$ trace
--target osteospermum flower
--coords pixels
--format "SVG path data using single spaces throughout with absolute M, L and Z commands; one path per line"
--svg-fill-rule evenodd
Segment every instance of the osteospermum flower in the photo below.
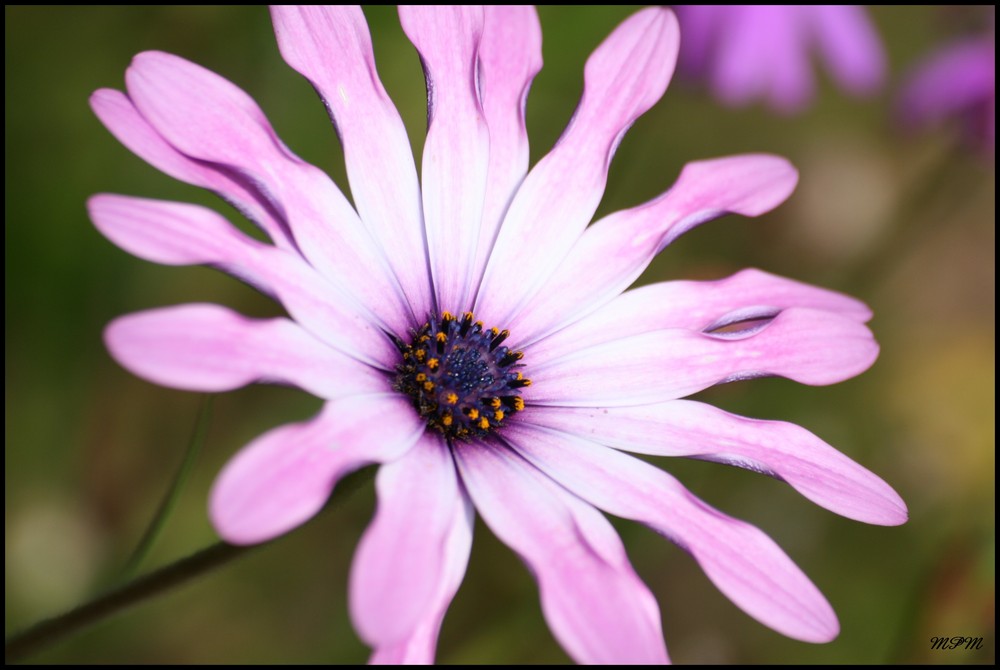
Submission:
M 683 73 L 693 78 L 706 80 L 716 98 L 728 105 L 741 106 L 761 98 L 776 111 L 789 114 L 800 111 L 811 102 L 816 93 L 811 61 L 814 51 L 818 53 L 837 84 L 848 93 L 860 96 L 874 92 L 882 83 L 886 68 L 884 52 L 878 35 L 863 9 L 857 6 L 685 6 L 676 6 L 683 34 L 679 67 Z
M 878 348 L 865 324 L 871 312 L 855 299 L 751 269 L 715 282 L 666 282 L 624 292 L 660 250 L 688 229 L 727 212 L 756 216 L 784 201 L 796 183 L 796 171 L 781 157 L 750 155 L 690 163 L 669 192 L 588 226 L 603 192 L 611 156 L 626 129 L 663 95 L 673 70 L 679 37 L 672 12 L 647 8 L 623 22 L 588 58 L 580 107 L 555 147 L 528 172 L 524 113 L 526 91 L 541 65 L 539 21 L 530 7 L 400 8 L 401 25 L 423 59 L 430 102 L 420 183 L 401 119 L 378 79 L 366 22 L 358 8 L 278 8 L 272 13 L 281 54 L 319 91 L 342 140 L 355 210 L 324 172 L 300 160 L 280 142 L 257 105 L 232 83 L 177 56 L 152 51 L 138 55 L 126 73 L 127 93 L 100 89 L 91 100 L 97 115 L 125 145 L 170 176 L 214 190 L 261 227 L 273 244 L 248 238 L 214 212 L 197 206 L 110 195 L 95 195 L 88 205 L 96 226 L 131 254 L 168 265 L 211 264 L 248 281 L 281 302 L 290 318 L 249 319 L 215 304 L 180 305 L 121 317 L 106 329 L 107 347 L 122 365 L 153 383 L 215 393 L 259 381 L 293 384 L 327 401 L 312 420 L 276 428 L 251 442 L 228 463 L 211 490 L 210 518 L 223 539 L 240 544 L 266 541 L 305 522 L 322 507 L 342 474 L 378 462 L 376 513 L 357 550 L 350 580 L 350 608 L 355 627 L 380 662 L 431 662 L 443 616 L 465 573 L 475 513 L 522 558 L 538 581 L 543 613 L 555 637 L 576 661 L 667 661 L 657 603 L 631 567 L 617 533 L 598 509 L 647 524 L 689 551 L 723 593 L 759 621 L 797 640 L 826 641 L 838 634 L 837 618 L 820 592 L 767 535 L 700 502 L 669 474 L 622 451 L 709 459 L 774 475 L 833 512 L 871 523 L 901 524 L 906 507 L 883 481 L 797 425 L 740 418 L 683 397 L 716 383 L 776 374 L 808 384 L 829 384 L 854 376 L 874 362 Z
M 967 139 L 974 145 L 991 152 L 995 150 L 995 35 L 991 30 L 990 34 L 964 38 L 939 49 L 922 61 L 909 75 L 898 100 L 898 113 L 904 125 L 913 128 L 932 126 L 954 117 L 962 122 Z

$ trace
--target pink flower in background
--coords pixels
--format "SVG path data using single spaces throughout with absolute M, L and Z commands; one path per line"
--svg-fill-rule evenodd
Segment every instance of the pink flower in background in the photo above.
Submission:
M 341 137 L 355 209 L 326 174 L 296 157 L 278 138 L 258 106 L 231 82 L 177 56 L 152 51 L 136 56 L 126 75 L 127 94 L 105 89 L 93 94 L 92 107 L 112 133 L 139 156 L 173 177 L 215 191 L 263 229 L 272 245 L 245 236 L 214 211 L 192 205 L 113 195 L 95 195 L 88 204 L 95 225 L 119 247 L 151 261 L 174 265 L 211 264 L 253 284 L 283 304 L 289 318 L 249 319 L 215 304 L 180 305 L 124 316 L 108 326 L 105 339 L 115 360 L 146 380 L 180 389 L 215 393 L 258 381 L 293 384 L 327 401 L 313 419 L 276 428 L 246 445 L 222 471 L 210 495 L 210 518 L 223 539 L 240 545 L 265 541 L 295 528 L 318 512 L 343 474 L 377 462 L 377 510 L 355 554 L 349 604 L 356 629 L 379 662 L 432 662 L 442 619 L 463 578 L 471 546 L 474 512 L 522 558 L 538 581 L 543 613 L 556 639 L 580 662 L 666 662 L 657 601 L 632 569 L 620 539 L 601 511 L 643 522 L 686 549 L 733 602 L 767 626 L 796 639 L 822 643 L 838 634 L 837 617 L 820 592 L 764 532 L 709 507 L 665 472 L 623 451 L 714 460 L 778 477 L 819 505 L 853 519 L 890 526 L 906 520 L 905 504 L 887 484 L 804 429 L 791 424 L 738 417 L 683 397 L 719 383 L 775 374 L 811 385 L 832 384 L 864 372 L 878 356 L 866 305 L 846 296 L 750 269 L 712 282 L 673 281 L 625 291 L 657 254 L 683 232 L 728 212 L 757 216 L 780 204 L 793 190 L 798 174 L 784 158 L 748 155 L 689 163 L 671 189 L 649 202 L 591 222 L 604 190 L 611 156 L 626 129 L 662 96 L 672 75 L 680 36 L 670 10 L 648 8 L 627 19 L 593 52 L 584 69 L 584 96 L 556 146 L 529 171 L 524 109 L 528 87 L 541 66 L 541 33 L 535 11 L 526 7 L 400 8 L 402 26 L 423 60 L 430 96 L 420 183 L 402 120 L 378 79 L 367 24 L 358 8 L 277 7 L 272 13 L 281 54 L 319 91 Z
M 706 80 L 715 97 L 727 105 L 740 106 L 762 99 L 777 112 L 789 114 L 801 111 L 814 99 L 816 89 L 811 61 L 815 51 L 838 85 L 848 93 L 862 95 L 875 92 L 884 80 L 886 60 L 880 38 L 863 9 L 855 6 L 705 6 L 676 6 L 682 33 L 679 67 L 682 73 L 696 79 Z
M 966 135 L 971 142 L 989 151 L 995 151 L 995 37 L 992 32 L 987 36 L 965 38 L 940 49 L 925 59 L 910 73 L 898 101 L 898 113 L 904 125 L 910 128 L 918 128 L 939 124 L 949 118 L 961 118 Z

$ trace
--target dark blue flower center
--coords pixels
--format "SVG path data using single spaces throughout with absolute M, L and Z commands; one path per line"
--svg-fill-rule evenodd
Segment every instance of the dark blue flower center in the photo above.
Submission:
M 445 311 L 440 318 L 432 317 L 418 330 L 412 332 L 412 341 L 408 344 L 400 340 L 396 342 L 403 358 L 396 368 L 395 389 L 409 396 L 420 415 L 426 420 L 429 427 L 452 439 L 465 440 L 483 436 L 502 427 L 509 416 L 525 408 L 519 390 L 532 382 L 521 373 L 523 352 L 511 350 L 502 344 L 509 334 L 507 330 L 487 329 L 467 311 L 460 320 Z

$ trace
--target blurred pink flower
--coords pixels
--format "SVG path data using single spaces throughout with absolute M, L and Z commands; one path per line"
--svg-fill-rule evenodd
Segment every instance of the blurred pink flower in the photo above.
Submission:
M 991 152 L 995 150 L 995 37 L 992 31 L 988 36 L 965 38 L 940 49 L 923 60 L 909 75 L 898 100 L 898 113 L 904 125 L 910 128 L 920 128 L 938 124 L 950 118 L 962 119 L 966 135 L 971 142 Z
M 136 56 L 126 75 L 127 93 L 100 89 L 90 100 L 101 121 L 131 150 L 170 176 L 214 190 L 260 226 L 274 245 L 248 238 L 213 211 L 196 206 L 113 195 L 94 195 L 88 206 L 97 228 L 122 249 L 157 263 L 214 265 L 251 283 L 281 301 L 290 318 L 250 319 L 213 304 L 180 305 L 124 316 L 108 326 L 105 341 L 124 367 L 156 384 L 213 393 L 255 382 L 291 383 L 328 401 L 316 418 L 274 429 L 251 442 L 225 466 L 210 495 L 210 518 L 223 539 L 238 544 L 263 542 L 297 527 L 321 509 L 341 475 L 377 462 L 377 511 L 357 550 L 351 574 L 350 609 L 356 629 L 379 662 L 433 662 L 438 631 L 468 563 L 475 509 L 497 536 L 521 556 L 539 583 L 542 608 L 552 632 L 573 659 L 584 662 L 662 662 L 667 660 L 657 603 L 631 566 L 618 535 L 598 509 L 645 523 L 687 549 L 726 596 L 763 623 L 795 639 L 821 642 L 838 634 L 837 618 L 821 593 L 766 534 L 703 503 L 660 469 L 619 450 L 715 460 L 779 477 L 815 502 L 841 515 L 875 524 L 902 524 L 906 506 L 886 483 L 797 425 L 737 417 L 682 397 L 718 383 L 772 374 L 815 385 L 836 383 L 866 370 L 877 356 L 865 306 L 852 298 L 750 269 L 716 282 L 666 282 L 624 292 L 657 253 L 684 231 L 730 211 L 754 217 L 781 203 L 795 187 L 797 172 L 781 157 L 750 155 L 690 163 L 669 192 L 588 226 L 602 195 L 612 154 L 626 129 L 662 96 L 672 75 L 678 44 L 678 25 L 670 10 L 648 8 L 627 19 L 597 48 L 586 64 L 583 97 L 568 128 L 551 152 L 529 171 L 524 109 L 528 87 L 541 65 L 541 32 L 534 9 L 522 7 L 399 9 L 403 28 L 420 54 L 427 76 L 429 124 L 419 182 L 404 125 L 377 77 L 366 19 L 358 8 L 277 7 L 272 13 L 281 54 L 318 89 L 342 141 L 356 211 L 324 172 L 298 159 L 277 137 L 259 107 L 231 82 L 176 56 L 152 51 Z
M 886 61 L 880 38 L 863 9 L 856 6 L 690 6 L 676 6 L 683 36 L 679 64 L 682 74 L 707 81 L 714 95 L 726 105 L 741 106 L 762 98 L 776 111 L 788 114 L 799 112 L 811 102 L 816 92 L 810 61 L 814 49 L 818 52 L 837 84 L 851 94 L 862 95 L 875 92 L 884 80 Z

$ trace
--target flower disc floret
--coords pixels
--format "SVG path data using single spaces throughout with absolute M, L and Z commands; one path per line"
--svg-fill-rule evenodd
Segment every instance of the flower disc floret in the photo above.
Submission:
M 465 441 L 483 436 L 502 427 L 509 416 L 525 408 L 520 389 L 531 384 L 521 371 L 523 352 L 512 350 L 503 344 L 510 332 L 496 328 L 487 329 L 468 311 L 459 319 L 444 311 L 440 318 L 432 317 L 418 330 L 412 331 L 412 341 L 408 344 L 400 340 L 396 342 L 402 360 L 396 367 L 395 389 L 409 396 L 418 412 L 426 421 L 428 426 L 449 438 Z

